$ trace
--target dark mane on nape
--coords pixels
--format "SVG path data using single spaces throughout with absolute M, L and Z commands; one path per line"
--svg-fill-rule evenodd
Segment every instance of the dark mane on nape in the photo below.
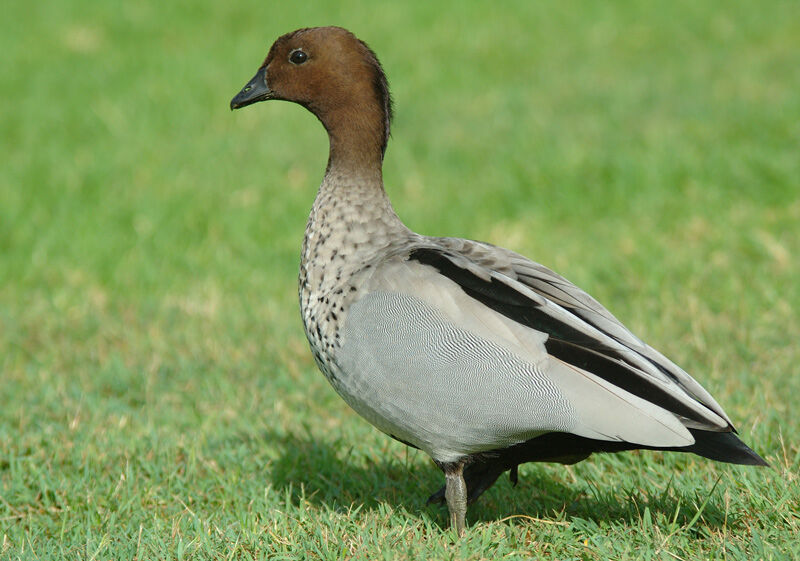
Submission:
M 382 156 L 385 152 L 390 134 L 390 129 L 393 116 L 393 104 L 386 75 L 377 57 L 372 49 L 364 42 L 359 40 L 369 56 L 369 61 L 374 71 L 373 85 L 377 99 L 384 113 L 384 129 L 381 147 Z

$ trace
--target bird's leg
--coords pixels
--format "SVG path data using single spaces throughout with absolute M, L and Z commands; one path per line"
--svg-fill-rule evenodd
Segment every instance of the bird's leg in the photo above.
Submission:
M 464 465 L 463 461 L 446 464 L 442 466 L 446 479 L 446 484 L 445 497 L 449 511 L 451 528 L 455 529 L 458 537 L 464 536 L 467 505 L 467 487 L 463 475 Z
M 502 464 L 494 464 L 486 461 L 476 460 L 464 465 L 463 475 L 467 488 L 467 502 L 468 506 L 472 504 L 487 490 L 493 485 L 504 470 Z M 445 495 L 446 486 L 442 486 L 438 491 L 431 495 L 428 499 L 428 504 L 444 504 L 446 500 Z M 444 467 L 439 466 L 444 472 Z

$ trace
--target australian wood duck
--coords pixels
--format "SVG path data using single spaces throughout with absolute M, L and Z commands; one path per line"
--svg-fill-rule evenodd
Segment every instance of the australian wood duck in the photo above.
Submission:
M 272 98 L 300 103 L 318 117 L 330 136 L 329 161 L 307 223 L 300 266 L 299 299 L 306 334 L 317 364 L 341 397 L 355 410 L 383 432 L 430 455 L 445 474 L 445 486 L 430 499 L 448 504 L 451 524 L 460 536 L 464 532 L 466 507 L 495 482 L 508 469 L 515 483 L 518 464 L 533 461 L 577 462 L 596 452 L 648 449 L 683 451 L 725 462 L 765 466 L 766 462 L 738 438 L 729 418 L 711 395 L 683 370 L 634 335 L 590 295 L 551 270 L 504 248 L 464 239 L 427 237 L 410 231 L 397 216 L 383 188 L 382 165 L 393 111 L 386 77 L 373 51 L 342 27 L 299 29 L 277 39 L 253 78 L 230 103 L 232 110 Z

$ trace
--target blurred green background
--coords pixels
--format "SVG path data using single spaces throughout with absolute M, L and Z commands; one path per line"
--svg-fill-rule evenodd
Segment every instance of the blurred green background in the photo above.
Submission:
M 800 6 L 797 2 L 509 3 L 413 2 L 115 2 L 11 0 L 0 25 L 0 558 L 155 558 L 490 558 L 535 555 L 568 558 L 790 558 L 798 555 L 800 356 Z M 296 277 L 305 219 L 327 159 L 327 138 L 315 118 L 298 106 L 274 102 L 231 113 L 227 102 L 251 78 L 274 38 L 295 28 L 330 24 L 348 27 L 378 52 L 391 84 L 397 112 L 385 165 L 385 185 L 400 216 L 417 232 L 481 239 L 513 249 L 554 268 L 593 294 L 643 338 L 694 374 L 724 405 L 746 440 L 772 463 L 772 470 L 739 469 L 683 455 L 647 453 L 597 457 L 573 467 L 528 465 L 516 490 L 503 480 L 471 510 L 468 538 L 452 544 L 443 510 L 423 504 L 442 479 L 427 458 L 385 438 L 346 408 L 312 364 L 297 312 Z

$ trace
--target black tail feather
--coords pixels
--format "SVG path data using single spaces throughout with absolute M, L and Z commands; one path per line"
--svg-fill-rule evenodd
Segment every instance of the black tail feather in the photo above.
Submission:
M 694 429 L 689 429 L 695 440 L 695 444 L 688 447 L 676 448 L 671 450 L 690 452 L 717 461 L 745 465 L 768 466 L 767 462 L 745 444 L 732 432 L 713 432 Z
M 621 441 L 607 441 L 588 438 L 568 433 L 548 433 L 516 445 L 475 455 L 472 460 L 500 464 L 506 470 L 518 464 L 530 462 L 549 462 L 572 463 L 583 460 L 592 453 L 603 452 L 611 453 L 639 449 L 688 452 L 717 461 L 746 465 L 768 466 L 767 462 L 741 441 L 734 432 L 714 432 L 690 428 L 689 431 L 695 439 L 695 444 L 683 447 L 665 447 L 647 446 Z
M 637 449 L 688 452 L 713 460 L 735 464 L 759 466 L 769 466 L 767 462 L 740 440 L 734 432 L 714 432 L 688 428 L 696 441 L 691 446 L 670 448 L 640 445 L 622 441 L 606 441 L 587 438 L 568 433 L 548 433 L 519 444 L 473 455 L 464 470 L 464 475 L 468 489 L 469 502 L 473 502 L 487 489 L 492 486 L 499 475 L 508 470 L 513 470 L 520 464 L 530 462 L 555 462 L 569 464 L 583 460 L 593 453 L 603 452 L 611 453 Z M 430 501 L 439 503 L 444 498 L 444 487 L 440 492 L 431 496 Z

